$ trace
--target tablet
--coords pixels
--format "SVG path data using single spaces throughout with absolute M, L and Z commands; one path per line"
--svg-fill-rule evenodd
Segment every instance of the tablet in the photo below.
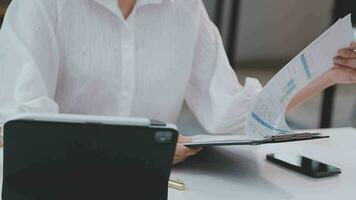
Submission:
M 168 183 L 178 135 L 177 128 L 173 125 L 154 120 L 145 119 L 89 116 L 58 114 L 53 115 L 39 114 L 27 114 L 7 121 L 4 125 L 4 171 L 2 199 L 7 200 L 50 199 L 54 200 L 73 199 L 167 199 Z

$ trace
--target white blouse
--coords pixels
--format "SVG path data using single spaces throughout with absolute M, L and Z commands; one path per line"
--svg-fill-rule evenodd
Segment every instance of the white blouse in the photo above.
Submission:
M 232 133 L 242 129 L 252 100 L 262 87 L 257 80 L 248 78 L 244 87 L 240 85 L 234 72 L 230 66 L 218 30 L 210 20 L 201 0 L 138 0 L 132 14 L 125 20 L 115 0 L 13 0 L 7 12 L 0 34 L 0 123 L 11 115 L 24 112 L 54 112 L 98 115 L 146 117 L 175 123 L 185 100 L 204 128 L 211 133 Z

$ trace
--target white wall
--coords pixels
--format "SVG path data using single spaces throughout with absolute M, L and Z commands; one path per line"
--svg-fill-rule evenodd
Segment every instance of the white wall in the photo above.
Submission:
M 255 62 L 260 63 L 274 61 L 288 60 L 293 57 L 324 30 L 330 25 L 332 9 L 334 0 L 242 0 L 242 6 L 239 25 L 239 31 L 237 57 L 238 63 L 251 63 Z

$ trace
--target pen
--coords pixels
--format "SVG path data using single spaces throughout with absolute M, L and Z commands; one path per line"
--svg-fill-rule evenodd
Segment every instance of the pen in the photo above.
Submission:
M 186 189 L 185 185 L 182 181 L 175 179 L 170 179 L 168 185 L 169 187 L 177 190 L 184 191 Z

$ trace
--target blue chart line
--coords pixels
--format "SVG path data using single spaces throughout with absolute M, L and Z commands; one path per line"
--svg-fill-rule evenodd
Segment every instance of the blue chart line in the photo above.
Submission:
M 264 126 L 265 127 L 271 130 L 280 132 L 285 133 L 289 132 L 288 131 L 279 129 L 274 127 L 266 122 L 262 119 L 254 112 L 252 112 L 251 116 L 258 122 Z
M 294 79 L 293 79 L 289 81 L 283 89 L 284 91 L 284 93 L 279 100 L 281 104 L 282 103 L 286 100 L 286 99 L 297 87 L 295 83 Z
M 290 87 L 287 92 L 287 95 L 289 95 L 293 92 L 291 91 L 294 91 L 296 88 L 295 84 L 294 86 Z
M 289 96 L 292 92 L 293 91 L 296 89 L 296 85 L 294 80 L 292 79 L 288 84 L 287 96 L 288 94 Z
M 287 83 L 288 87 L 290 87 L 294 85 L 295 85 L 295 83 L 294 79 L 292 79 Z
M 302 54 L 300 58 L 301 58 L 302 63 L 304 67 L 305 72 L 308 78 L 311 79 L 312 77 L 310 70 L 310 67 L 308 63 L 304 54 Z

